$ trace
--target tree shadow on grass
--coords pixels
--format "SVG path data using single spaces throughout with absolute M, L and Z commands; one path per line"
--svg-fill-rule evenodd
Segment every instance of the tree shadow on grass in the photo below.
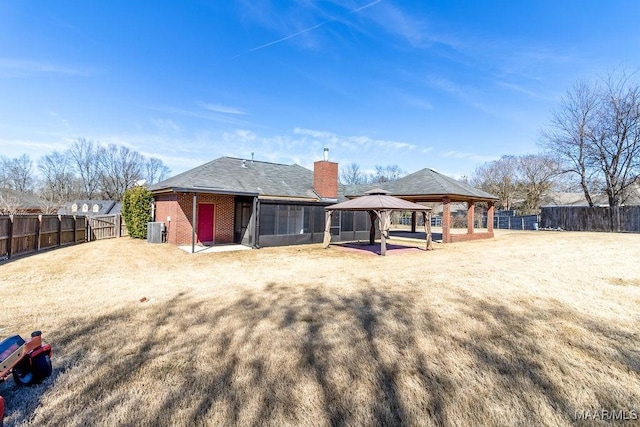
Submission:
M 205 299 L 182 293 L 169 300 L 117 310 L 102 317 L 79 317 L 49 334 L 56 356 L 53 361 L 57 373 L 40 393 L 20 401 L 22 390 L 10 390 L 5 397 L 20 402 L 9 408 L 11 422 L 54 425 L 228 425 L 573 425 L 576 411 L 597 408 L 635 409 L 640 406 L 638 360 L 632 344 L 616 339 L 627 332 L 593 323 L 566 307 L 522 303 L 517 306 L 463 295 L 447 302 L 455 315 L 429 304 L 429 299 L 416 290 L 404 293 L 361 282 L 351 290 L 340 292 L 319 286 L 298 287 L 274 283 L 258 290 L 245 290 L 237 299 Z M 625 384 L 616 383 L 615 375 L 627 375 Z M 575 353 L 582 356 L 581 364 L 575 363 Z M 578 339 L 579 333 L 593 340 Z

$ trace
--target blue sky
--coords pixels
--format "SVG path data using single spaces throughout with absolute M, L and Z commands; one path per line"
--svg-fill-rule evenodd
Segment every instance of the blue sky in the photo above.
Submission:
M 564 93 L 579 79 L 596 78 L 619 68 L 634 71 L 640 67 L 640 1 L 488 1 L 331 0 L 283 1 L 244 0 L 232 1 L 41 1 L 0 1 L 0 155 L 15 157 L 27 152 L 35 162 L 41 155 L 65 149 L 78 137 L 122 145 L 161 159 L 175 174 L 221 156 L 232 156 L 284 163 L 297 163 L 310 168 L 328 146 L 331 159 L 343 166 L 355 161 L 366 171 L 377 165 L 396 164 L 411 173 L 427 166 L 456 177 L 471 173 L 478 165 L 506 154 L 538 153 L 539 134 Z

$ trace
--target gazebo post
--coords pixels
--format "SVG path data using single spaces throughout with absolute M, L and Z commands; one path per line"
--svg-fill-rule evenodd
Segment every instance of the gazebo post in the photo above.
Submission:
M 468 201 L 467 204 L 467 234 L 473 234 L 474 232 L 475 209 L 475 202 L 473 201 Z
M 487 230 L 490 234 L 494 232 L 494 219 L 495 205 L 493 201 L 489 201 L 488 203 L 487 218 Z
M 333 211 L 329 210 L 327 210 L 325 214 L 325 228 L 323 240 L 323 248 L 328 248 L 330 244 L 331 238 L 330 230 Z
M 417 221 L 417 213 L 416 211 L 412 211 L 411 226 L 411 233 L 416 233 Z
M 424 211 L 422 212 L 424 224 L 426 237 L 426 250 L 432 250 L 433 248 L 432 242 L 431 225 L 431 213 L 429 212 Z
M 450 232 L 451 216 L 450 205 L 451 201 L 449 197 L 444 197 L 442 200 L 443 207 L 442 214 L 442 237 L 444 243 L 451 243 Z
M 383 210 L 384 211 L 380 211 L 379 218 L 380 224 L 381 244 L 381 248 L 380 252 L 381 256 L 386 256 L 386 239 L 388 230 L 387 227 L 387 220 L 388 212 Z
M 370 231 L 369 242 L 372 246 L 375 242 L 375 225 L 376 213 L 372 210 L 368 211 L 368 214 L 369 212 L 371 226 L 370 227 Z

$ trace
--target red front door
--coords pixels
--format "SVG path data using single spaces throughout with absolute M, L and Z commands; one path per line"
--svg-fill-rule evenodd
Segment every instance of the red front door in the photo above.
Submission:
M 214 243 L 214 204 L 198 204 L 197 222 L 198 220 L 197 229 L 198 241 L 202 243 Z

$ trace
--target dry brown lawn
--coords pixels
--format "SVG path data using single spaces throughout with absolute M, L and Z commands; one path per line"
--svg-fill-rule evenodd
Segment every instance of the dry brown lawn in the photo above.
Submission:
M 40 386 L 20 389 L 11 380 L 0 385 L 0 392 L 7 400 L 6 425 L 100 426 L 337 425 L 459 425 L 607 425 L 611 420 L 575 420 L 586 411 L 620 411 L 626 419 L 640 413 L 640 234 L 537 232 L 501 232 L 496 239 L 447 245 L 436 244 L 433 252 L 417 251 L 399 256 L 379 257 L 315 245 L 217 254 L 189 254 L 169 245 L 154 245 L 126 238 L 73 246 L 0 264 L 0 293 L 2 297 L 0 337 L 39 329 L 54 348 L 54 374 Z M 618 420 L 614 423 L 635 424 L 637 420 Z

